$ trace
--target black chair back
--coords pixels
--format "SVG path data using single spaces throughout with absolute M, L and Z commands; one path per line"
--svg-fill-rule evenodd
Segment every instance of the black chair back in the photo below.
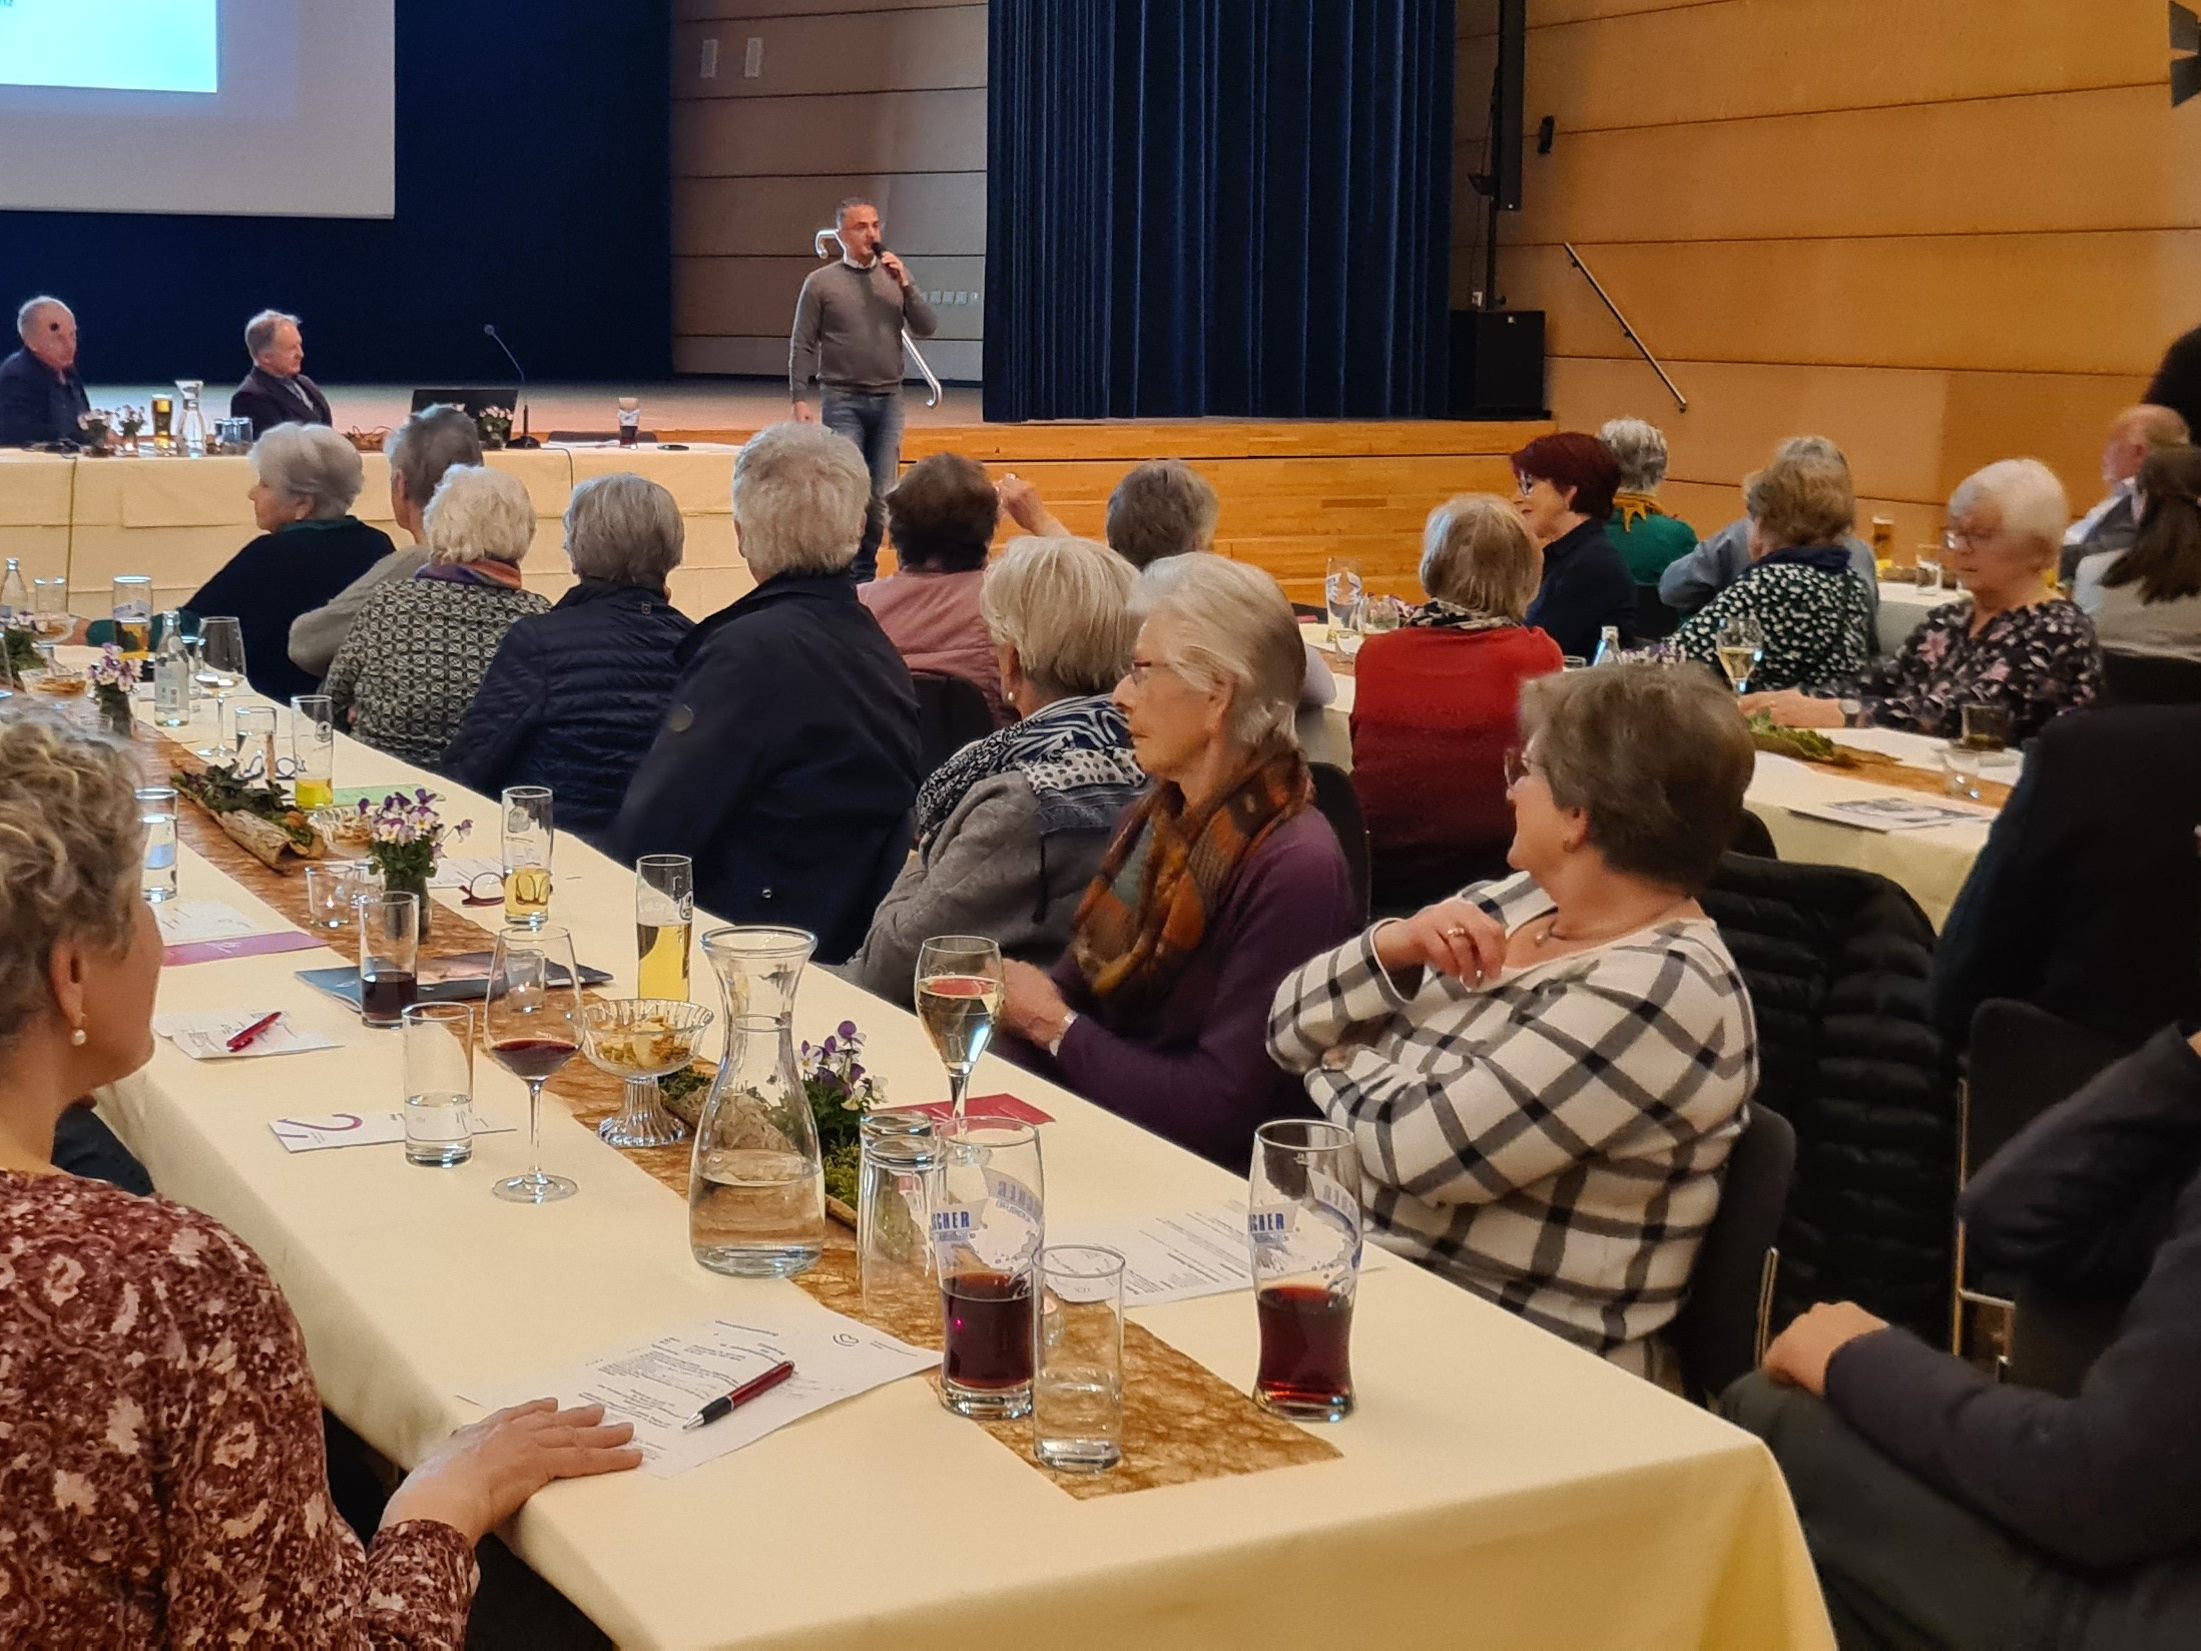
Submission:
M 1725 1167 L 1720 1204 L 1694 1262 L 1687 1299 L 1666 1333 L 1679 1358 L 1685 1386 L 1693 1399 L 1707 1403 L 1758 1363 L 1771 1309 L 1778 1234 L 1785 1214 L 1796 1160 L 1796 1136 L 1787 1119 L 1756 1102 Z
M 1346 859 L 1356 914 L 1356 924 L 1366 924 L 1370 907 L 1371 847 L 1364 815 L 1348 773 L 1335 765 L 1317 762 L 1309 765 L 1313 782 L 1315 806 L 1331 824 Z
M 1969 1036 L 1961 1150 L 1962 1177 L 1966 1181 L 2033 1119 L 2070 1096 L 2129 1049 L 2125 1043 L 2021 1001 L 1991 998 L 1975 1010 Z
M 979 689 L 963 677 L 921 672 L 912 674 L 920 715 L 920 779 L 929 775 L 964 745 L 994 732 L 992 713 Z
M 2103 656 L 2105 695 L 2111 706 L 2201 704 L 2201 662 L 2105 651 Z
M 1638 646 L 1665 639 L 1675 633 L 1682 620 L 1682 615 L 1661 600 L 1656 583 L 1636 585 L 1636 603 L 1632 641 Z
M 1763 818 L 1751 810 L 1745 809 L 1739 822 L 1732 852 L 1768 859 L 1779 859 L 1778 850 L 1770 831 Z

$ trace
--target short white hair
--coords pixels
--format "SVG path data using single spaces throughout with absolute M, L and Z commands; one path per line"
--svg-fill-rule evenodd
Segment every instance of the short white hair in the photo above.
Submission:
M 566 552 L 576 574 L 582 578 L 663 591 L 670 571 L 682 562 L 685 525 L 673 495 L 662 485 L 636 474 L 618 473 L 580 481 L 573 489 L 564 518 Z
M 57 308 L 73 314 L 64 302 L 47 294 L 30 298 L 19 308 L 17 322 L 18 337 L 27 342 L 41 312 L 48 308 Z
M 1047 701 L 1108 692 L 1128 668 L 1137 631 L 1129 608 L 1137 577 L 1129 563 L 1095 540 L 1065 536 L 1017 538 L 985 572 L 981 592 L 981 615 L 995 646 L 1014 646 L 1024 675 Z
M 423 522 L 432 562 L 458 565 L 488 559 L 515 565 L 522 561 L 533 540 L 536 514 L 524 484 L 512 474 L 482 466 L 454 465 L 446 472 L 425 509 Z
M 2061 481 L 2047 465 L 2033 458 L 2012 458 L 1990 464 L 1962 480 L 1949 498 L 1948 511 L 1952 517 L 1967 516 L 1984 504 L 1992 503 L 2000 510 L 2000 532 L 2031 543 L 2043 568 L 2058 559 L 2071 518 L 2067 495 Z
M 733 467 L 732 506 L 740 553 L 760 582 L 782 574 L 830 574 L 848 570 L 857 555 L 872 497 L 871 478 L 856 443 L 817 424 L 782 422 L 765 428 L 742 447 Z
M 268 308 L 253 316 L 246 325 L 244 337 L 250 355 L 256 358 L 273 344 L 279 327 L 285 324 L 298 328 L 301 324 L 297 316 Z
M 1664 480 L 1669 464 L 1668 441 L 1659 429 L 1641 418 L 1623 417 L 1609 421 L 1599 430 L 1599 437 L 1613 454 L 1619 468 L 1621 489 L 1642 493 L 1653 492 Z
M 1291 605 L 1274 578 L 1256 567 L 1215 555 L 1179 555 L 1151 563 L 1141 575 L 1130 609 L 1140 623 L 1166 617 L 1174 633 L 1176 657 L 1168 663 L 1187 679 L 1210 688 L 1228 687 L 1231 701 L 1225 737 L 1242 750 L 1254 752 L 1296 745 L 1295 719 L 1305 677 L 1306 651 Z
M 286 502 L 308 504 L 310 519 L 331 520 L 347 514 L 363 487 L 364 473 L 362 457 L 349 441 L 327 426 L 289 423 L 273 426 L 256 441 L 249 456 L 260 482 Z

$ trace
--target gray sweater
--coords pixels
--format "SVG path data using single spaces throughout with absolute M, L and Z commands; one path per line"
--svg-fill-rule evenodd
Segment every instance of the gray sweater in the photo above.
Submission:
M 795 400 L 807 399 L 815 382 L 830 388 L 880 394 L 896 391 L 904 380 L 902 330 L 919 339 L 932 337 L 938 325 L 934 313 L 914 284 L 905 290 L 878 262 L 863 270 L 840 260 L 814 270 L 803 283 L 797 306 L 790 348 L 790 394 Z

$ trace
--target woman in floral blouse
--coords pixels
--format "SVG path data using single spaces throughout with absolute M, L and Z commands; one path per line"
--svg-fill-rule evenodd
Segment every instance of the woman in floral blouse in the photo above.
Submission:
M 1739 617 L 1757 623 L 1765 649 L 1749 680 L 1762 690 L 1827 687 L 1853 679 L 1865 666 L 1870 650 L 1871 616 L 1864 587 L 1852 569 L 1844 539 L 1854 523 L 1855 503 L 1848 467 L 1838 460 L 1812 454 L 1780 457 L 1744 484 L 1752 565 L 1677 631 L 1674 641 L 1685 656 L 1716 667 L 1720 633 Z
M 2047 586 L 2047 572 L 2055 566 L 2069 515 L 2064 489 L 2051 471 L 2034 459 L 2014 459 L 1990 465 L 1963 481 L 1951 497 L 1945 567 L 1969 591 L 1972 601 L 1939 607 L 1892 660 L 1877 663 L 1826 698 L 1790 691 L 1749 695 L 1742 701 L 1746 712 L 1767 711 L 1781 725 L 1805 727 L 1881 726 L 1943 737 L 1958 735 L 1964 706 L 1984 703 L 2007 711 L 2014 740 L 2028 739 L 2059 713 L 2091 705 L 2100 693 L 2102 656 L 2091 620 Z
M 129 1075 L 153 1056 L 150 1016 L 163 955 L 157 925 L 137 892 L 143 840 L 128 752 L 40 715 L 0 719 L 0 1439 L 0 1645 L 129 1647 L 177 1645 L 460 1646 L 476 1581 L 473 1545 L 550 1479 L 636 1466 L 627 1426 L 604 1427 L 599 1407 L 560 1411 L 549 1400 L 497 1413 L 453 1435 L 392 1496 L 372 1548 L 366 1552 L 329 1499 L 320 1408 L 298 1326 L 259 1258 L 218 1223 L 199 1213 L 58 1172 L 47 1159 L 57 1120 L 72 1098 Z

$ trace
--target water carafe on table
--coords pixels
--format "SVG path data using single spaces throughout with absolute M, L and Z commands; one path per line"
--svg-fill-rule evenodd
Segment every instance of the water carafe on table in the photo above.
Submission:
M 792 1010 L 799 979 L 817 943 L 813 934 L 790 928 L 730 926 L 704 934 L 701 948 L 719 978 L 724 1008 L 725 1051 L 697 1123 L 691 1169 L 690 1205 L 691 1247 L 697 1263 L 710 1270 L 740 1276 L 793 1276 L 816 1264 L 825 1243 L 822 1161 L 815 1123 L 793 1053 Z
M 206 428 L 201 405 L 205 382 L 197 380 L 176 380 L 175 385 L 182 404 L 177 431 L 177 445 L 186 457 L 204 457 L 206 449 Z

